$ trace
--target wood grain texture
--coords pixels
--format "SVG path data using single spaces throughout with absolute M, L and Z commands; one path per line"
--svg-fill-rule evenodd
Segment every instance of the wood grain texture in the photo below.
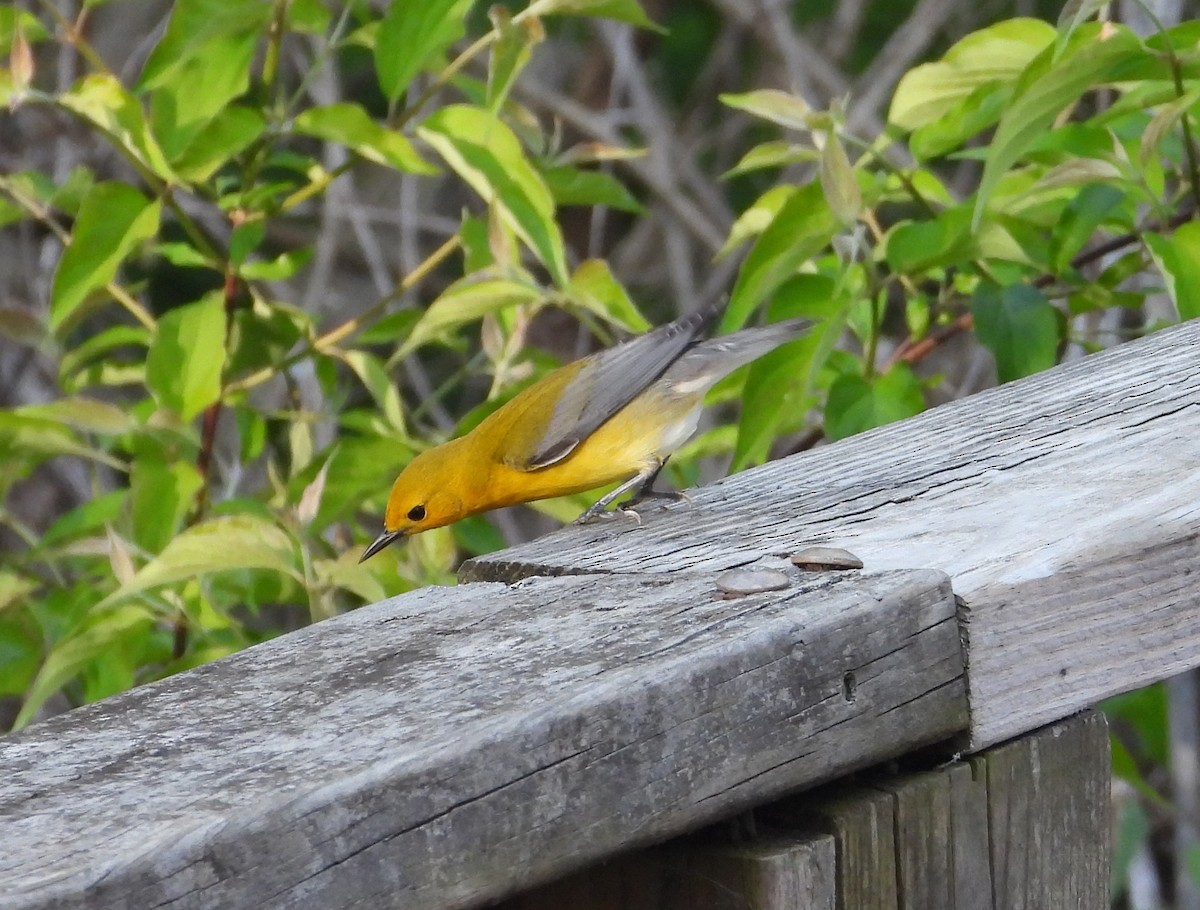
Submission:
M 133 908 L 287 907 L 368 908 L 464 907 L 496 898 L 637 844 L 654 841 L 966 729 L 966 696 L 953 597 L 942 573 L 918 570 L 802 578 L 796 570 L 789 589 L 732 599 L 720 598 L 711 572 L 652 577 L 592 576 L 418 591 L 314 626 L 201 668 L 75 711 L 0 741 L 0 908 Z
M 867 773 L 861 785 L 821 788 L 756 811 L 785 832 L 793 825 L 801 832 L 823 830 L 834 840 L 839 910 L 1044 910 L 1107 910 L 1111 843 L 1109 808 L 1110 766 L 1106 726 L 1103 715 L 1088 712 L 962 760 L 924 772 L 899 774 Z
M 1049 906 L 1063 910 L 1106 910 L 1109 906 L 1109 869 L 1111 861 L 1111 765 L 1107 727 L 1103 714 L 1089 713 L 989 751 L 981 760 L 986 765 L 994 905 L 1005 910 L 1040 910 Z
M 684 840 L 618 857 L 494 905 L 495 910 L 702 910 L 837 910 L 834 874 L 836 864 L 833 838 L 826 834 L 769 838 L 742 845 L 700 845 Z
M 862 558 L 868 568 L 933 567 L 948 573 L 966 605 L 972 714 L 971 748 L 979 749 L 1061 718 L 1107 697 L 1200 665 L 1200 590 L 1186 576 L 1200 554 L 1200 322 L 1192 322 L 862 435 L 754 469 L 690 493 L 691 502 L 644 510 L 640 526 L 621 519 L 568 529 L 463 566 L 464 579 L 512 578 L 530 574 L 653 573 L 726 569 L 816 543 L 844 547 Z
M 783 824 L 798 823 L 803 831 L 815 827 L 828 832 L 835 842 L 836 880 L 839 910 L 898 910 L 897 877 L 896 808 L 892 795 L 879 789 L 859 786 L 838 786 L 826 791 L 800 796 L 764 812 Z
M 993 910 L 988 831 L 988 797 L 983 774 L 977 774 L 972 766 L 960 762 L 931 771 L 878 782 L 878 788 L 892 796 L 895 821 L 896 885 L 898 903 L 902 907 L 936 907 L 957 910 Z

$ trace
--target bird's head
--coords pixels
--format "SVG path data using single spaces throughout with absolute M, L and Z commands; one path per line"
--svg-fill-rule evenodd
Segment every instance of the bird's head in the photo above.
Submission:
M 384 531 L 368 546 L 360 559 L 360 563 L 397 540 L 428 530 L 448 525 L 476 511 L 464 507 L 462 481 L 455 472 L 456 462 L 446 450 L 446 446 L 439 446 L 416 456 L 396 479 L 390 492 L 385 510 Z

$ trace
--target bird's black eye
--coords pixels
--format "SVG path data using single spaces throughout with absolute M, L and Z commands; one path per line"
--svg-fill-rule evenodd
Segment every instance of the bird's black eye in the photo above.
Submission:
M 418 505 L 411 508 L 407 514 L 407 518 L 411 521 L 420 521 L 424 519 L 426 515 L 426 510 L 424 505 Z

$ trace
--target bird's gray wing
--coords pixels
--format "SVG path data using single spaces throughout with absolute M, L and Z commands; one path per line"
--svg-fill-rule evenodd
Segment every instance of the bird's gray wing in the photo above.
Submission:
M 612 348 L 587 357 L 557 403 L 542 438 L 535 448 L 534 454 L 524 466 L 528 470 L 544 468 L 565 458 L 585 439 L 664 373 L 698 337 L 702 336 L 720 314 L 721 306 L 714 306 L 688 315 Z

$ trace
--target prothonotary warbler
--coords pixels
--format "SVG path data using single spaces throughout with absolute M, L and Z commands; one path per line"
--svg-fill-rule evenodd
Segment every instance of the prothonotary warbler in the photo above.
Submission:
M 363 561 L 401 538 L 500 507 L 589 490 L 617 481 L 623 482 L 584 513 L 580 522 L 598 515 L 622 494 L 637 488 L 631 503 L 659 495 L 651 487 L 664 462 L 695 432 L 706 392 L 724 376 L 801 334 L 812 323 L 798 318 L 700 341 L 721 310 L 710 308 L 684 317 L 631 340 L 563 366 L 525 389 L 466 434 L 417 455 L 394 481 L 386 506 L 383 532 L 364 550 Z

